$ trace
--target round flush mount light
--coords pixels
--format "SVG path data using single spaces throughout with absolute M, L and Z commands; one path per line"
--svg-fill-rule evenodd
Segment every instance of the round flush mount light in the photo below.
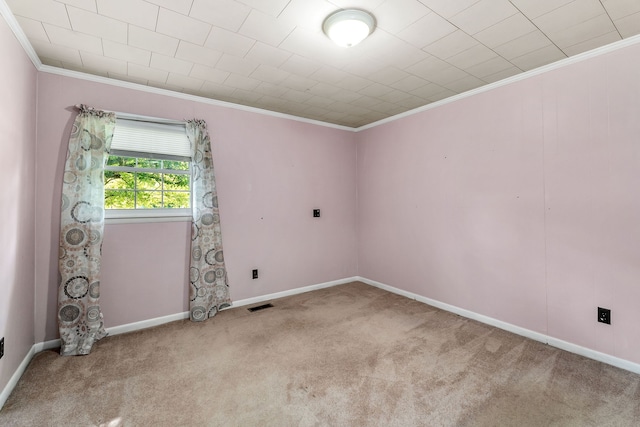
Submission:
M 345 47 L 351 47 L 356 45 L 369 36 L 373 30 L 375 25 L 375 21 L 373 16 L 365 11 L 354 9 L 347 9 L 338 11 L 328 16 L 323 23 L 323 30 L 330 39 L 340 46 Z

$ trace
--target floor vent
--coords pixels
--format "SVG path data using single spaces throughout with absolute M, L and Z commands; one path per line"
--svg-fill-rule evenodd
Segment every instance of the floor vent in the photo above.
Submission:
M 251 312 L 259 311 L 262 310 L 273 307 L 274 306 L 270 303 L 266 303 L 268 304 L 265 304 L 249 308 L 247 309 Z

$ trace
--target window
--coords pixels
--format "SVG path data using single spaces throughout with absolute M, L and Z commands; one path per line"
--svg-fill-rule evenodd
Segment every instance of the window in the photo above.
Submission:
M 145 122 L 118 118 L 116 124 L 109 157 L 104 171 L 106 219 L 137 218 L 141 219 L 174 217 L 178 219 L 191 216 L 191 164 L 189 142 L 186 136 L 184 125 L 179 125 Z

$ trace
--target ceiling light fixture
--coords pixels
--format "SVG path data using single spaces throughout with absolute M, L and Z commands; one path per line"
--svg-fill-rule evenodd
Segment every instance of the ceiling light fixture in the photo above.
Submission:
M 330 39 L 340 46 L 345 47 L 351 47 L 356 45 L 365 39 L 374 30 L 375 22 L 374 17 L 367 12 L 355 9 L 347 9 L 338 11 L 328 16 L 323 23 L 323 30 Z

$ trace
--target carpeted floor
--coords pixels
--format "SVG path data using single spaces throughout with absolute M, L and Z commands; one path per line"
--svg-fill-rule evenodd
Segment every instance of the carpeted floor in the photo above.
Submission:
M 227 310 L 205 323 L 175 322 L 147 330 L 104 338 L 87 357 L 62 357 L 52 350 L 37 354 L 0 414 L 0 426 L 481 426 L 631 426 L 640 424 L 640 376 L 541 344 L 358 282 L 272 301 L 275 307 L 251 313 L 244 307 Z

